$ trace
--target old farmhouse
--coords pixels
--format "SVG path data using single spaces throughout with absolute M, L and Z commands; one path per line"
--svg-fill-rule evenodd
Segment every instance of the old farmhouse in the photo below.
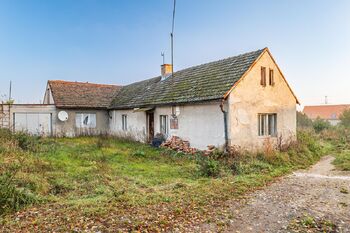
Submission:
M 121 87 L 120 86 L 60 81 L 49 81 L 46 90 L 43 106 L 19 106 L 13 105 L 10 116 L 14 129 L 26 130 L 30 131 L 33 127 L 30 122 L 33 118 L 40 119 L 40 114 L 47 114 L 47 120 L 51 126 L 50 134 L 60 136 L 60 135 L 73 136 L 83 133 L 104 133 L 129 136 L 144 142 L 151 141 L 155 135 L 161 134 L 168 138 L 172 136 L 177 136 L 190 142 L 192 147 L 205 150 L 208 144 L 220 147 L 227 145 L 234 145 L 246 148 L 260 148 L 267 139 L 275 143 L 278 137 L 286 140 L 293 139 L 296 134 L 296 105 L 298 101 L 268 49 L 263 49 L 177 71 L 171 74 L 171 64 L 162 64 L 160 76 Z M 40 121 L 34 124 L 40 126 Z M 20 116 L 18 110 L 22 111 Z

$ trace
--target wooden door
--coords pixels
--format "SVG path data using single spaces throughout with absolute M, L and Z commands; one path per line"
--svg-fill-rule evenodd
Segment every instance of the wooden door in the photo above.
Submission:
M 151 142 L 153 140 L 154 136 L 154 113 L 152 112 L 148 112 L 147 115 L 148 137 L 148 141 Z

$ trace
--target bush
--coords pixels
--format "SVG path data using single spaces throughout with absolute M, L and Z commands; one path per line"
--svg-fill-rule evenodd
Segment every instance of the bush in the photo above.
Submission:
M 211 177 L 217 177 L 221 174 L 222 170 L 221 164 L 217 160 L 207 157 L 201 155 L 200 154 L 201 158 L 198 158 L 197 161 L 199 165 L 199 171 L 202 176 Z
M 297 127 L 301 129 L 310 128 L 314 127 L 313 126 L 313 124 L 312 120 L 307 117 L 307 115 L 301 112 L 297 112 Z
M 325 146 L 320 143 L 315 134 L 310 131 L 298 131 L 297 141 L 292 143 L 288 143 L 288 147 L 285 147 L 283 151 L 279 151 L 274 149 L 260 151 L 255 153 L 246 151 L 235 147 L 229 150 L 229 153 L 224 153 L 216 150 L 206 158 L 202 156 L 198 163 L 201 174 L 210 177 L 217 177 L 224 171 L 230 171 L 236 175 L 269 173 L 278 168 L 285 168 L 286 171 L 292 167 L 305 167 L 310 165 L 318 159 L 319 159 L 321 155 L 325 154 Z
M 329 122 L 319 118 L 317 118 L 313 123 L 313 127 L 315 131 L 315 132 L 319 133 L 326 129 L 332 128 L 331 127 L 331 126 Z
M 15 187 L 14 177 L 18 169 L 19 168 L 15 168 L 10 171 L 3 173 L 0 177 L 0 215 L 2 215 L 9 212 L 16 211 L 25 206 L 36 203 L 38 202 L 38 198 L 27 190 Z
M 342 114 L 341 114 L 339 118 L 341 122 L 341 125 L 345 127 L 346 128 L 350 128 L 350 109 L 345 110 Z
M 37 151 L 38 149 L 38 139 L 40 138 L 33 136 L 29 135 L 23 132 L 20 132 L 13 134 L 13 138 L 14 138 L 18 145 L 22 150 L 29 151 Z
M 133 151 L 132 156 L 139 157 L 145 157 L 146 155 L 146 153 L 142 150 L 138 150 L 134 152 Z

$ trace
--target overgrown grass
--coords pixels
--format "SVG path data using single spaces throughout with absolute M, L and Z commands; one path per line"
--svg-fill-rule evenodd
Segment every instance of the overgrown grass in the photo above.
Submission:
M 331 149 L 332 155 L 336 156 L 333 163 L 336 167 L 337 169 L 346 171 L 350 171 L 350 129 L 341 126 L 337 126 L 327 130 L 325 130 L 319 135 L 318 136 L 321 140 L 325 141 L 332 145 L 332 151 Z
M 199 216 L 204 217 L 206 213 L 212 211 L 211 206 L 238 196 L 257 187 L 262 186 L 274 179 L 295 169 L 309 166 L 326 153 L 327 145 L 320 143 L 309 133 L 301 131 L 298 135 L 298 142 L 291 145 L 284 151 L 273 151 L 269 154 L 244 152 L 227 154 L 216 152 L 208 157 L 199 154 L 191 156 L 163 149 L 156 149 L 144 144 L 109 137 L 49 138 L 35 138 L 20 134 L 13 135 L 8 132 L 0 131 L 0 169 L 1 173 L 0 180 L 0 215 L 34 204 L 38 206 L 48 203 L 60 203 L 74 209 L 80 209 L 79 214 L 90 215 L 101 217 L 116 211 L 124 216 L 136 214 L 132 210 L 139 210 L 160 207 L 155 211 L 146 213 L 157 219 L 162 211 L 174 217 L 173 222 L 178 218 L 190 218 L 192 212 L 196 212 Z M 127 229 L 140 229 L 142 223 L 127 223 L 134 226 Z M 5 221 L 4 224 L 12 224 Z

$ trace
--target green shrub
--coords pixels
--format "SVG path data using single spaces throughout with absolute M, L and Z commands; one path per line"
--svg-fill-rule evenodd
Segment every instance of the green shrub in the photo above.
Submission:
M 138 150 L 134 152 L 133 151 L 132 156 L 139 157 L 145 157 L 146 155 L 146 153 L 142 150 Z
M 341 125 L 345 127 L 346 128 L 350 128 L 350 109 L 345 110 L 342 114 L 341 114 L 339 118 L 341 122 Z
M 331 127 L 331 126 L 329 122 L 319 118 L 317 118 L 313 123 L 313 127 L 316 132 L 319 133 L 326 129 L 332 128 Z
M 0 176 L 0 215 L 2 215 L 9 212 L 16 211 L 25 206 L 32 204 L 37 203 L 39 199 L 33 194 L 27 190 L 25 189 L 16 187 L 14 180 L 14 178 L 15 172 L 6 172 Z
M 222 166 L 220 165 L 219 161 L 216 160 L 208 157 L 202 156 L 202 158 L 198 158 L 197 161 L 197 162 L 199 166 L 199 171 L 202 176 L 211 177 L 217 177 L 221 174 L 222 170 Z
M 347 150 L 340 153 L 336 156 L 336 158 L 333 163 L 336 167 L 342 170 L 346 171 L 350 171 L 350 151 L 348 150 Z
M 27 134 L 23 132 L 19 132 L 14 134 L 13 133 L 13 137 L 16 141 L 18 145 L 22 150 L 31 151 L 36 151 L 38 148 L 38 137 L 32 136 Z
M 310 128 L 314 127 L 313 126 L 313 124 L 312 120 L 307 117 L 307 115 L 301 112 L 297 112 L 297 127 L 301 129 Z

